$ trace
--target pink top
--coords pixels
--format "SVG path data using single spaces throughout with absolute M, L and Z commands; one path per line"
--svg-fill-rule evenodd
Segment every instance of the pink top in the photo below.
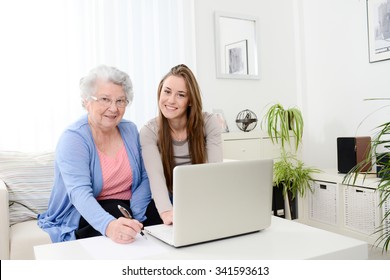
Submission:
M 101 192 L 97 198 L 97 200 L 114 199 L 126 200 L 130 200 L 131 196 L 131 187 L 133 179 L 132 175 L 132 171 L 129 162 L 125 147 L 123 144 L 115 157 L 115 158 L 110 157 L 98 150 L 102 171 L 103 179 L 103 187 Z

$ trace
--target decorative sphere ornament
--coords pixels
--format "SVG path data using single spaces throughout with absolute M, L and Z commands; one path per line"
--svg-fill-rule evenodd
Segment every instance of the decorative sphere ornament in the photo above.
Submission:
M 252 111 L 248 109 L 247 109 L 238 113 L 237 117 L 236 118 L 236 124 L 240 130 L 245 131 L 243 132 L 248 132 L 252 130 L 256 127 L 258 119 L 257 118 L 256 114 Z

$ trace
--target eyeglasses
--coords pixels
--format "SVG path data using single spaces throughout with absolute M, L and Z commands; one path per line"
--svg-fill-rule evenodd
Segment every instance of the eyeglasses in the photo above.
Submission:
M 89 97 L 96 101 L 101 105 L 107 107 L 111 106 L 114 100 L 111 99 L 107 97 L 99 97 L 91 96 Z M 126 107 L 129 103 L 129 101 L 127 99 L 123 98 L 121 99 L 119 99 L 115 100 L 115 103 L 116 107 L 121 108 L 122 108 Z

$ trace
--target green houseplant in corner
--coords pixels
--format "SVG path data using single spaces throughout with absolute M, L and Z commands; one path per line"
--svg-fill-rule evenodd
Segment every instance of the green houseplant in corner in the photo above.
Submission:
M 273 178 L 274 188 L 274 196 L 278 196 L 278 190 L 282 189 L 282 196 L 284 200 L 285 210 L 285 218 L 296 219 L 296 199 L 297 195 L 304 196 L 307 190 L 311 190 L 311 184 L 312 179 L 311 174 L 320 170 L 310 167 L 306 167 L 302 161 L 298 157 L 297 153 L 302 141 L 304 123 L 301 111 L 297 107 L 285 109 L 281 104 L 277 103 L 269 108 L 262 120 L 261 127 L 266 129 L 268 135 L 274 144 L 280 144 L 280 158 L 275 159 L 274 168 L 274 180 Z M 292 147 L 292 140 L 296 142 Z M 274 205 L 276 203 L 274 199 Z
M 359 174 L 363 174 L 364 178 L 368 175 L 370 171 L 362 171 L 368 164 L 376 167 L 376 169 L 378 180 L 377 192 L 379 192 L 379 202 L 378 206 L 384 209 L 382 220 L 379 226 L 373 234 L 378 234 L 379 236 L 376 241 L 376 246 L 383 246 L 383 251 L 388 251 L 390 243 L 390 121 L 382 124 L 377 127 L 377 130 L 371 142 L 371 147 L 369 151 L 367 151 L 365 158 L 350 170 L 345 176 L 343 182 L 345 184 L 354 184 L 358 178 Z M 367 100 L 390 100 L 389 98 L 375 98 Z

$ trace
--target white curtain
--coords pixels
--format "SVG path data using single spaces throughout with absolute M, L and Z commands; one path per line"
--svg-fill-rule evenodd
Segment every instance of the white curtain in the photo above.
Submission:
M 0 86 L 0 150 L 38 151 L 54 149 L 60 135 L 67 126 L 86 112 L 82 109 L 79 94 L 78 82 L 90 69 L 100 64 L 115 66 L 129 74 L 134 84 L 135 95 L 133 104 L 127 108 L 125 118 L 134 121 L 139 128 L 149 119 L 157 115 L 157 104 L 156 89 L 161 78 L 172 66 L 184 62 L 196 72 L 195 55 L 193 0 L 11 0 L 0 2 Z

